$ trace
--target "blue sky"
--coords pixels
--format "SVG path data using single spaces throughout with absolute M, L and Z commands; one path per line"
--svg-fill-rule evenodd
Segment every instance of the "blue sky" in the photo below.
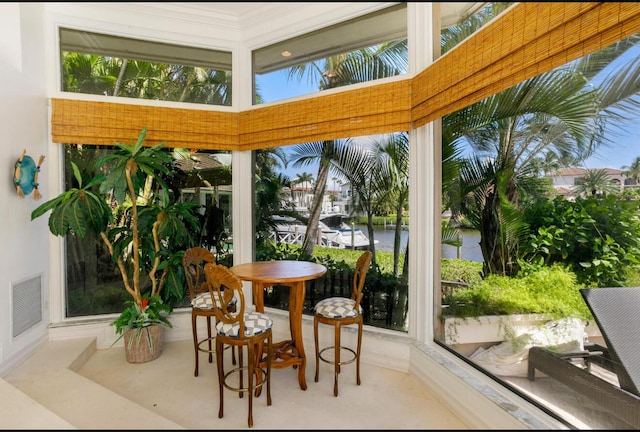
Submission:
M 584 164 L 584 168 L 609 168 L 622 169 L 622 167 L 631 165 L 635 158 L 640 156 L 640 125 L 637 123 L 628 128 L 628 134 L 614 137 L 614 143 L 608 146 L 599 148 L 597 154 L 586 160 Z
M 317 91 L 317 86 L 312 86 L 305 81 L 299 83 L 297 79 L 288 80 L 288 71 L 282 70 L 263 75 L 256 75 L 256 86 L 264 101 L 266 103 L 311 93 Z M 289 167 L 282 172 L 292 180 L 296 178 L 298 174 L 304 172 L 311 173 L 314 179 L 317 177 L 318 167 L 316 163 L 302 169 Z M 287 147 L 282 148 L 286 151 Z
M 624 127 L 624 131 L 620 133 L 613 130 L 606 135 L 612 144 L 600 147 L 595 155 L 585 161 L 585 168 L 612 168 L 621 169 L 623 165 L 629 166 L 638 157 L 640 157 L 640 113 L 637 113 L 635 120 Z M 610 73 L 614 73 L 620 67 L 619 64 L 634 59 L 640 58 L 640 46 L 636 45 L 628 50 L 618 61 L 611 64 L 604 72 L 605 74 Z
M 265 102 L 270 102 L 311 93 L 317 91 L 318 86 L 309 84 L 305 81 L 299 83 L 297 79 L 288 80 L 288 74 L 287 69 L 266 74 L 256 76 L 256 85 Z

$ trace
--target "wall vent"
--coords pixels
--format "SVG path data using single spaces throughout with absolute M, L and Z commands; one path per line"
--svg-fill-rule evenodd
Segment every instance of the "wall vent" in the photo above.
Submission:
M 41 275 L 16 283 L 12 284 L 12 311 L 13 337 L 16 337 L 36 324 L 42 321 L 42 292 Z

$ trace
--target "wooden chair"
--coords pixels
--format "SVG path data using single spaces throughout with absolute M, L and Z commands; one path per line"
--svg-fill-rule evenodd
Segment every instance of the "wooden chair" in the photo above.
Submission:
M 356 361 L 356 369 L 357 385 L 361 385 L 360 372 L 360 360 L 363 325 L 362 309 L 360 304 L 362 297 L 362 292 L 367 273 L 372 259 L 371 251 L 365 251 L 358 259 L 353 277 L 351 298 L 335 297 L 323 299 L 316 304 L 314 310 L 314 332 L 316 363 L 315 382 L 319 381 L 319 360 L 329 363 L 334 365 L 334 396 L 338 397 L 338 377 L 342 365 Z M 358 324 L 358 337 L 356 350 L 341 345 L 340 335 L 342 326 Z M 334 326 L 334 345 L 319 350 L 318 333 L 318 323 Z M 341 350 L 350 351 L 353 357 L 346 360 L 341 360 Z M 323 357 L 323 353 L 328 350 L 334 350 L 334 360 Z
M 257 390 L 261 390 L 266 381 L 267 405 L 272 405 L 270 389 L 271 382 L 272 334 L 273 322 L 270 317 L 262 313 L 254 312 L 245 313 L 245 301 L 241 280 L 225 266 L 211 263 L 207 263 L 205 267 L 205 275 L 210 287 L 212 298 L 220 298 L 220 306 L 215 309 L 216 322 L 215 327 L 217 333 L 216 340 L 216 356 L 220 398 L 218 418 L 223 418 L 224 402 L 224 388 L 238 392 L 241 399 L 244 393 L 248 393 L 248 426 L 253 427 L 253 419 L 252 410 L 254 393 L 259 396 Z M 222 355 L 225 345 L 238 348 L 238 367 L 225 373 Z M 239 375 L 239 383 L 237 387 L 227 381 L 234 373 Z M 264 346 L 267 350 L 264 369 L 259 366 Z M 246 346 L 247 354 L 247 366 L 243 365 L 243 351 Z M 245 370 L 247 374 L 247 387 L 243 380 Z M 233 301 L 237 298 L 237 304 Z M 229 307 L 234 305 L 233 310 Z
M 199 351 L 209 352 L 209 363 L 213 363 L 213 340 L 216 337 L 212 333 L 211 319 L 215 317 L 214 312 L 215 306 L 219 305 L 219 301 L 213 302 L 206 281 L 204 270 L 205 263 L 215 263 L 216 259 L 212 252 L 202 247 L 194 247 L 186 250 L 183 256 L 182 263 L 187 284 L 189 290 L 190 302 L 192 309 L 192 328 L 195 356 L 195 365 L 194 376 L 198 377 L 199 371 Z M 200 315 L 206 317 L 207 325 L 207 338 L 199 340 L 197 332 L 197 319 Z M 234 365 L 235 363 L 235 353 L 232 352 Z M 203 347 L 204 343 L 208 343 L 208 347 Z

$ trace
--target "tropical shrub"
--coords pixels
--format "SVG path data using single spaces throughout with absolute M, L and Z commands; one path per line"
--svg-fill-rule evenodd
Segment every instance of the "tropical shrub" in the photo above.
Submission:
M 528 242 L 523 248 L 524 252 L 521 259 L 528 263 L 538 265 L 551 265 L 555 263 L 567 264 L 577 276 L 578 282 L 588 287 L 606 287 L 625 286 L 630 274 L 637 273 L 640 268 L 640 220 L 638 216 L 638 202 L 619 200 L 614 194 L 603 197 L 576 198 L 575 203 L 558 196 L 552 201 L 542 200 L 525 209 L 524 218 L 532 231 Z

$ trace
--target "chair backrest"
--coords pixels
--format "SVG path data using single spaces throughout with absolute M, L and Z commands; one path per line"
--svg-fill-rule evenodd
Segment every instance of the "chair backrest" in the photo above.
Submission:
M 232 325 L 238 323 L 240 328 L 239 338 L 245 338 L 244 319 L 245 301 L 242 286 L 242 282 L 230 269 L 223 265 L 212 263 L 207 263 L 204 268 L 206 279 L 210 288 L 212 298 L 220 298 L 220 305 L 214 311 L 217 322 Z
M 210 251 L 202 247 L 194 247 L 186 250 L 183 256 L 182 263 L 187 284 L 189 291 L 190 299 L 192 300 L 199 294 L 203 292 L 207 292 L 208 288 L 204 272 L 204 266 L 208 263 L 216 263 L 215 255 Z
M 589 289 L 580 289 L 580 293 L 587 304 L 601 332 L 614 365 L 614 370 L 617 375 L 620 387 L 630 393 L 640 397 L 640 358 L 638 354 L 638 346 L 640 346 L 640 327 L 637 313 L 640 308 L 640 287 L 600 287 Z
M 369 251 L 364 251 L 357 260 L 353 278 L 351 298 L 356 301 L 355 308 L 357 311 L 359 306 L 363 295 L 362 292 L 365 281 L 370 265 L 372 258 L 372 253 Z

